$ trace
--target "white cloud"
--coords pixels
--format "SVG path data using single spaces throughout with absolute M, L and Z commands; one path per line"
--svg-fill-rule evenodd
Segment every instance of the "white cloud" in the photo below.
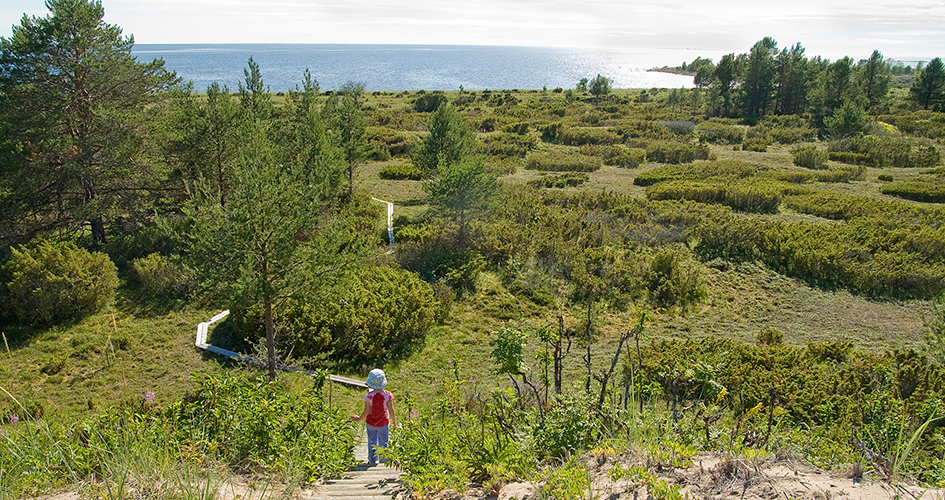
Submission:
M 746 52 L 757 39 L 771 35 L 784 47 L 800 41 L 808 50 L 809 55 L 866 57 L 874 48 L 893 58 L 898 55 L 929 57 L 945 55 L 945 1 L 906 0 L 895 2 L 836 0 L 798 0 L 790 3 L 749 0 L 642 2 L 619 0 L 349 0 L 104 0 L 107 21 L 123 27 L 126 33 L 134 33 L 137 43 L 402 43 L 519 45 L 628 48 L 641 47 L 698 47 L 720 52 Z M 0 8 L 0 29 L 17 23 L 24 12 L 42 15 L 46 12 L 42 0 L 17 0 Z M 11 33 L 8 28 L 0 32 L 3 37 Z

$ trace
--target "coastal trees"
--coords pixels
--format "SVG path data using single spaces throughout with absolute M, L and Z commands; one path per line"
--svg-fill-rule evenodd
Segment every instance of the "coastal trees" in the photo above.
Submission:
M 739 79 L 739 64 L 734 53 L 723 56 L 715 68 L 714 81 L 719 98 L 722 100 L 720 112 L 724 116 L 730 116 L 733 106 L 733 91 Z
M 425 177 L 431 177 L 435 176 L 440 165 L 450 165 L 454 164 L 470 153 L 475 139 L 475 135 L 462 117 L 451 104 L 442 104 L 435 111 L 428 126 L 429 134 L 420 141 L 413 155 L 413 161 L 423 172 Z
M 805 56 L 805 49 L 800 43 L 796 43 L 790 49 L 784 48 L 777 56 L 775 63 L 777 76 L 776 107 L 778 112 L 782 114 L 797 114 L 803 110 L 807 102 L 807 97 L 811 84 L 811 75 L 810 66 Z
M 176 231 L 186 245 L 186 256 L 202 274 L 201 281 L 211 295 L 245 311 L 262 311 L 265 329 L 269 376 L 274 379 L 276 366 L 274 310 L 285 300 L 305 291 L 325 284 L 341 266 L 356 258 L 363 242 L 360 232 L 351 228 L 353 218 L 342 215 L 341 194 L 344 168 L 340 155 L 326 138 L 317 112 L 301 103 L 314 103 L 303 93 L 293 99 L 295 115 L 304 119 L 294 129 L 298 141 L 274 141 L 270 99 L 257 67 L 250 61 L 244 85 L 240 84 L 241 120 L 241 139 L 225 189 L 229 192 L 225 203 L 220 203 L 222 186 L 205 178 L 197 178 L 182 211 L 188 222 Z
M 176 97 L 177 109 L 171 116 L 175 126 L 169 128 L 173 135 L 168 144 L 168 157 L 183 178 L 190 183 L 199 178 L 215 184 L 214 189 L 219 193 L 219 203 L 225 207 L 228 191 L 228 180 L 234 168 L 239 141 L 239 108 L 226 86 L 221 87 L 216 81 L 207 87 L 203 100 L 188 86 L 178 92 Z
M 489 209 L 497 195 L 497 174 L 488 168 L 482 160 L 477 158 L 468 158 L 458 162 L 441 166 L 438 178 L 424 183 L 424 190 L 428 193 L 431 206 L 439 213 L 444 213 L 454 218 L 458 224 L 458 239 L 461 244 L 466 241 L 466 224 L 471 215 Z
M 599 103 L 600 98 L 609 94 L 611 90 L 611 79 L 605 77 L 598 73 L 597 76 L 591 80 L 588 86 L 589 92 L 595 97 L 595 101 Z
M 363 114 L 358 102 L 358 94 L 352 91 L 348 91 L 338 96 L 334 96 L 325 103 L 325 112 L 330 129 L 333 134 L 333 138 L 342 153 L 347 166 L 346 170 L 348 183 L 348 192 L 350 196 L 353 191 L 353 173 L 357 166 L 363 161 L 367 147 L 366 132 Z
M 747 63 L 747 71 L 742 87 L 744 99 L 744 116 L 750 121 L 756 121 L 764 116 L 773 93 L 775 82 L 775 57 L 777 53 L 777 44 L 772 37 L 765 37 L 752 47 Z
M 140 64 L 131 54 L 133 37 L 123 37 L 121 28 L 103 22 L 104 10 L 100 2 L 84 0 L 47 0 L 50 13 L 45 17 L 24 17 L 9 38 L 0 38 L 0 120 L 4 123 L 6 143 L 1 192 L 11 193 L 2 198 L 4 223 L 19 225 L 21 235 L 56 228 L 76 230 L 89 226 L 92 246 L 99 246 L 106 241 L 106 222 L 120 204 L 130 204 L 152 180 L 154 165 L 141 154 L 147 142 L 147 120 L 145 110 L 156 94 L 174 82 L 174 75 L 164 69 L 162 59 Z
M 830 116 L 824 118 L 824 124 L 831 136 L 837 139 L 842 139 L 849 136 L 860 134 L 866 127 L 868 122 L 868 118 L 864 109 L 852 100 L 847 100 Z
M 862 88 L 863 94 L 870 108 L 874 108 L 880 104 L 885 99 L 888 92 L 888 87 L 890 79 L 890 71 L 889 64 L 878 50 L 874 50 L 869 59 L 861 60 L 859 64 L 860 70 L 858 74 L 858 79 Z
M 938 106 L 945 105 L 945 69 L 941 58 L 934 58 L 918 73 L 914 82 L 910 90 L 910 99 L 923 109 L 928 109 Z

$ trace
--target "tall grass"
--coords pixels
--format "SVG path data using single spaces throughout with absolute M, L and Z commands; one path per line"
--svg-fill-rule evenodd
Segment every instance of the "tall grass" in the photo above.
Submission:
M 237 375 L 220 378 L 210 376 L 201 382 L 201 391 L 191 400 L 175 404 L 163 410 L 151 406 L 147 400 L 121 405 L 84 421 L 70 425 L 52 424 L 42 420 L 13 418 L 14 423 L 0 427 L 0 500 L 38 495 L 59 488 L 79 489 L 91 496 L 111 500 L 130 498 L 160 498 L 165 497 L 208 500 L 214 498 L 229 469 L 267 473 L 290 486 L 321 477 L 338 474 L 351 463 L 354 438 L 344 414 L 321 403 L 320 396 L 310 389 L 294 392 L 274 384 L 259 383 Z

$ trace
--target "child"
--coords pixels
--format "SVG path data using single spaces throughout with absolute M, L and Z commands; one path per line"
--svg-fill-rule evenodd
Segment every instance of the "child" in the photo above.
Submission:
M 372 390 L 364 397 L 364 407 L 361 415 L 350 415 L 353 420 L 366 422 L 368 445 L 368 466 L 377 465 L 376 448 L 382 448 L 387 446 L 389 435 L 389 429 L 396 426 L 396 419 L 392 402 L 393 398 L 390 392 L 383 390 L 387 383 L 385 373 L 380 369 L 374 369 L 369 374 L 365 384 Z

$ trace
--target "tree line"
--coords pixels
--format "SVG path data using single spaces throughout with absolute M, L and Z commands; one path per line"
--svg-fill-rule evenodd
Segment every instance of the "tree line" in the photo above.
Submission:
M 675 69 L 693 75 L 696 87 L 707 90 L 707 102 L 710 115 L 741 118 L 753 124 L 769 114 L 788 115 L 810 113 L 816 126 L 823 128 L 826 121 L 846 105 L 871 113 L 881 113 L 886 109 L 892 77 L 897 74 L 915 74 L 908 97 L 918 108 L 940 110 L 945 104 L 945 72 L 941 58 L 935 58 L 915 71 L 891 63 L 877 49 L 866 59 L 856 60 L 848 56 L 832 61 L 817 56 L 808 58 L 801 43 L 779 49 L 778 44 L 772 37 L 766 37 L 754 44 L 748 53 L 723 55 L 717 63 L 709 59 L 698 58 Z

